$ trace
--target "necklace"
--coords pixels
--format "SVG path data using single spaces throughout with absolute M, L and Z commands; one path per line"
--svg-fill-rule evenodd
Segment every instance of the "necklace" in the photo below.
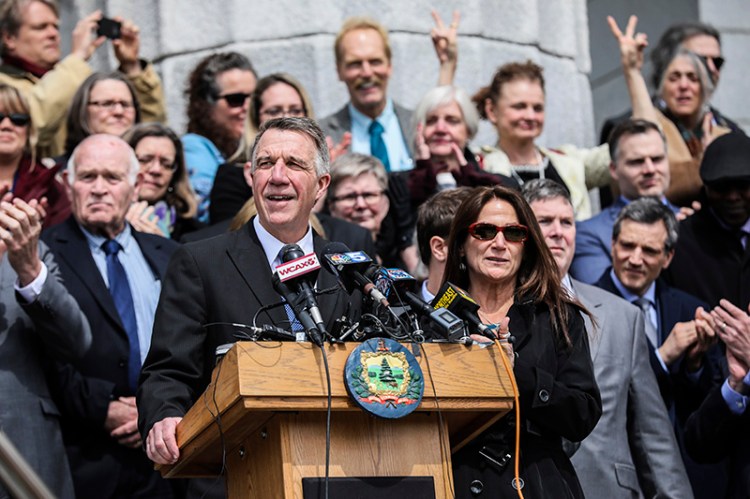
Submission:
M 511 164 L 511 176 L 518 182 L 521 187 L 526 182 L 522 179 L 521 174 L 532 173 L 537 175 L 539 179 L 545 179 L 545 171 L 549 164 L 549 160 L 547 156 L 542 156 L 538 149 L 535 149 L 535 164 L 518 164 L 520 165 Z

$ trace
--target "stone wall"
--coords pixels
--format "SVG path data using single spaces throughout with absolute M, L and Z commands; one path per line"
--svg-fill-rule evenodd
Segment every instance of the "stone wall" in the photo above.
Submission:
M 61 0 L 63 37 L 67 39 L 77 17 L 100 7 L 108 16 L 119 15 L 132 19 L 142 30 L 142 55 L 153 60 L 163 78 L 167 99 L 170 124 L 181 134 L 185 127 L 183 91 L 187 75 L 199 59 L 214 51 L 234 50 L 249 56 L 260 75 L 284 70 L 299 78 L 313 98 L 316 116 L 322 117 L 336 110 L 348 100 L 345 85 L 337 80 L 332 43 L 343 20 L 352 15 L 369 15 L 389 27 L 393 49 L 394 74 L 390 86 L 390 95 L 406 106 L 413 107 L 424 93 L 437 83 L 437 66 L 429 35 L 433 22 L 429 12 L 433 6 L 448 23 L 455 3 L 444 0 L 407 2 L 396 0 L 322 0 L 315 2 L 296 0 Z M 592 100 L 588 77 L 591 68 L 586 0 L 467 0 L 460 3 L 460 60 L 456 83 L 471 93 L 489 82 L 495 69 L 502 64 L 514 60 L 531 59 L 544 66 L 547 83 L 547 126 L 540 144 L 553 146 L 568 143 L 590 145 L 594 141 Z M 115 63 L 110 49 L 101 47 L 93 60 L 95 67 L 106 70 Z M 494 131 L 485 123 L 474 143 L 494 143 Z

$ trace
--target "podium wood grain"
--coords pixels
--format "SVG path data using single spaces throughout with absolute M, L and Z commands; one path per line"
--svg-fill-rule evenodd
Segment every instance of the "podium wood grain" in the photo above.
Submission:
M 321 350 L 308 343 L 239 342 L 229 351 L 214 371 L 211 384 L 183 419 L 176 431 L 182 457 L 175 465 L 158 467 L 165 477 L 214 476 L 222 472 L 222 452 L 226 450 L 226 472 L 230 497 L 255 497 L 302 498 L 302 477 L 322 477 L 325 473 L 325 423 L 327 403 L 327 388 Z M 469 441 L 513 407 L 511 384 L 497 349 L 433 343 L 417 346 L 418 358 L 426 382 L 422 403 L 409 417 L 393 420 L 378 419 L 364 412 L 348 397 L 344 382 L 344 367 L 349 354 L 358 344 L 325 345 L 331 376 L 332 412 L 330 477 L 380 476 L 433 476 L 437 497 L 452 497 L 452 480 L 450 454 Z

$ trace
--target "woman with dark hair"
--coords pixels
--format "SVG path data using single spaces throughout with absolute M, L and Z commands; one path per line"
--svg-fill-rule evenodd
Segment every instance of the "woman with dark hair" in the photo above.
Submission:
M 257 76 L 251 63 L 245 56 L 235 52 L 223 52 L 209 55 L 198 63 L 190 75 L 185 93 L 187 98 L 187 133 L 182 139 L 190 181 L 199 199 L 198 216 L 201 221 L 208 221 L 209 196 L 218 167 L 238 149 L 248 109 L 249 96 L 255 91 Z
M 631 16 L 624 34 L 612 17 L 608 17 L 609 27 L 620 45 L 621 61 L 633 108 L 633 115 L 658 124 L 666 138 L 671 181 L 665 195 L 673 203 L 679 206 L 691 206 L 692 202 L 698 200 L 703 185 L 698 171 L 704 150 L 716 137 L 731 132 L 729 128 L 715 121 L 709 105 L 714 86 L 706 66 L 697 55 L 679 46 L 667 57 L 663 57 L 657 92 L 658 99 L 656 105 L 652 104 L 642 72 L 643 52 L 647 43 L 645 34 L 635 32 L 637 21 L 636 16 Z
M 200 228 L 201 224 L 194 219 L 197 208 L 197 201 L 188 178 L 181 141 L 174 131 L 162 124 L 153 123 L 136 125 L 122 137 L 134 150 L 140 166 L 140 173 L 137 181 L 139 201 L 131 206 L 127 216 L 128 220 L 137 230 L 178 239 L 184 234 Z
M 609 165 L 610 161 L 607 145 L 592 149 L 583 149 L 568 145 L 552 149 L 539 146 L 534 142 L 542 133 L 545 122 L 545 83 L 542 67 L 530 61 L 505 64 L 496 71 L 490 84 L 480 89 L 473 98 L 479 114 L 495 126 L 498 139 L 496 145 L 483 147 L 484 167 L 487 171 L 512 177 L 520 184 L 535 178 L 549 178 L 566 186 L 570 192 L 577 219 L 583 220 L 593 216 L 588 193 L 589 189 L 610 185 Z
M 26 100 L 16 88 L 5 84 L 0 84 L 0 197 L 8 192 L 25 201 L 47 199 L 44 228 L 60 223 L 70 215 L 70 202 L 65 188 L 55 177 L 60 167 L 38 162 L 34 152 L 37 136 L 36 131 L 31 120 L 29 106 Z
M 134 125 L 141 122 L 141 110 L 135 87 L 122 73 L 116 71 L 108 73 L 95 72 L 85 80 L 76 92 L 71 103 L 67 120 L 67 132 L 65 150 L 65 161 L 70 156 L 77 145 L 84 139 L 93 134 L 104 133 L 121 136 Z
M 209 212 L 211 225 L 234 217 L 252 195 L 252 191 L 244 179 L 242 168 L 249 159 L 248 155 L 260 126 L 270 119 L 281 117 L 305 117 L 314 118 L 312 103 L 308 94 L 300 82 L 287 73 L 274 73 L 260 79 L 254 92 L 251 97 L 242 135 L 237 149 L 227 162 L 219 167 L 211 190 Z
M 546 244 L 530 207 L 516 191 L 497 186 L 479 188 L 459 206 L 454 219 L 448 241 L 448 253 L 444 280 L 465 288 L 480 306 L 478 313 L 482 322 L 493 328 L 508 326 L 514 337 L 513 348 L 517 355 L 513 368 L 519 392 L 521 422 L 509 413 L 453 456 L 456 498 L 476 497 L 484 489 L 493 497 L 517 497 L 516 486 L 521 486 L 525 497 L 584 498 L 583 493 L 573 468 L 563 448 L 563 439 L 575 442 L 583 440 L 594 428 L 602 412 L 601 399 L 594 376 L 583 319 L 584 308 L 566 293 L 560 285 L 556 263 Z M 515 455 L 515 426 L 520 424 L 520 455 Z M 514 485 L 514 462 L 520 458 L 520 484 Z M 500 462 L 507 453 L 513 457 L 504 465 Z

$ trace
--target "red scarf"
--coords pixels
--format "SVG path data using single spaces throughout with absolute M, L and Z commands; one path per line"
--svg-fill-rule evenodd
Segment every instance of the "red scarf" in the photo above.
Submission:
M 15 56 L 7 54 L 3 54 L 3 63 L 16 67 L 39 78 L 43 77 L 51 68 L 44 68 L 40 66 Z

